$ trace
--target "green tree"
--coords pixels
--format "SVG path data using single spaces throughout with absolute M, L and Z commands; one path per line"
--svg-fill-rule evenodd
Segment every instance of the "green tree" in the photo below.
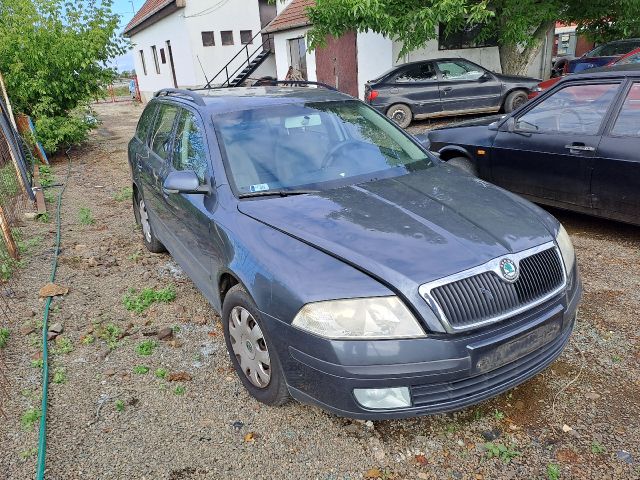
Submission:
M 576 22 L 580 31 L 599 41 L 640 35 L 640 0 L 396 0 L 317 0 L 315 6 L 308 8 L 313 27 L 309 35 L 311 49 L 323 45 L 328 34 L 337 37 L 350 30 L 364 31 L 369 30 L 383 34 L 403 44 L 400 56 L 413 51 L 436 37 L 440 22 L 447 26 L 445 32 L 449 34 L 467 27 L 483 25 L 479 36 L 486 38 L 497 37 L 502 68 L 505 73 L 519 74 L 523 72 L 539 51 L 548 32 L 554 27 L 555 21 Z
M 35 119 L 37 134 L 47 150 L 54 151 L 64 144 L 81 142 L 95 122 L 81 111 L 93 99 L 101 95 L 104 86 L 109 84 L 117 73 L 107 65 L 110 59 L 125 52 L 128 44 L 117 33 L 119 18 L 112 10 L 112 0 L 86 0 L 74 1 L 52 0 L 0 0 L 0 70 L 4 76 L 15 111 L 31 115 Z

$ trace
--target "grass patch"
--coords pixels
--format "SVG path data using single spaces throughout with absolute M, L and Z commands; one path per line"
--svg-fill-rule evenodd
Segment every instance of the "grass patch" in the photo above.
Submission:
M 186 387 L 182 386 L 177 386 L 174 391 L 174 394 L 180 396 L 185 394 L 186 392 Z
M 59 336 L 61 337 L 57 337 L 55 343 L 56 343 L 54 351 L 55 354 L 66 354 L 71 353 L 74 349 L 72 342 L 67 338 Z
M 130 289 L 123 299 L 123 304 L 127 310 L 140 314 L 147 310 L 151 305 L 158 302 L 165 303 L 169 303 L 176 299 L 176 293 L 173 286 L 170 286 L 163 289 L 157 290 L 146 288 L 138 293 L 134 289 Z
M 115 403 L 115 409 L 119 412 L 123 412 L 125 408 L 125 406 L 124 401 L 120 400 L 116 400 Z
M 41 412 L 37 409 L 29 409 L 22 415 L 21 419 L 21 423 L 22 427 L 26 430 L 32 430 L 34 425 L 40 420 Z
M 31 366 L 34 368 L 42 369 L 44 364 L 42 359 L 31 360 Z
M 10 334 L 10 332 L 8 328 L 0 328 L 0 348 L 6 348 Z
M 511 447 L 508 447 L 500 443 L 495 443 L 489 442 L 484 444 L 486 451 L 486 456 L 489 458 L 497 457 L 505 463 L 509 463 L 512 459 L 521 454 L 521 452 L 515 450 Z
M 133 193 L 132 187 L 128 186 L 121 189 L 114 195 L 114 199 L 119 202 L 127 200 L 131 200 Z
M 155 377 L 162 379 L 165 379 L 168 373 L 166 369 L 162 368 L 158 368 L 154 373 Z
M 56 384 L 62 384 L 66 383 L 66 372 L 64 368 L 56 368 L 54 371 L 53 375 L 52 382 Z
M 152 355 L 154 350 L 157 346 L 157 342 L 150 340 L 146 340 L 138 344 L 136 348 L 136 352 L 141 356 L 148 356 Z
M 594 454 L 600 454 L 604 453 L 605 449 L 603 445 L 596 441 L 591 442 L 591 452 Z
M 559 480 L 560 478 L 560 467 L 555 464 L 551 463 L 547 465 L 547 479 L 550 480 Z
M 102 340 L 106 342 L 110 350 L 114 350 L 118 345 L 118 341 L 122 332 L 120 328 L 116 324 L 110 323 L 103 327 L 100 327 L 98 335 Z
M 94 343 L 95 342 L 95 338 L 92 334 L 88 334 L 84 336 L 83 336 L 81 340 L 81 343 L 84 345 L 90 345 Z
M 81 207 L 78 212 L 78 220 L 81 225 L 88 226 L 95 224 L 95 220 L 90 209 L 86 207 Z
M 20 457 L 22 460 L 26 460 L 36 455 L 38 451 L 36 447 L 35 447 L 28 449 L 20 453 Z
M 134 373 L 139 374 L 145 374 L 149 372 L 150 368 L 146 366 L 142 365 L 135 365 L 133 369 Z

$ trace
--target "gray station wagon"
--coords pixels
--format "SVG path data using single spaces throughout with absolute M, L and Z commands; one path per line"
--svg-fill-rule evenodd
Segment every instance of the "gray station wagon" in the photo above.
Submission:
M 323 88 L 271 86 L 200 91 L 162 90 L 146 106 L 129 149 L 136 219 L 142 228 L 144 245 L 153 253 L 167 249 L 221 316 L 231 361 L 248 392 L 262 403 L 280 406 L 291 397 L 344 416 L 365 419 L 396 418 L 455 410 L 485 400 L 528 379 L 549 365 L 563 351 L 573 327 L 582 291 L 573 248 L 568 235 L 555 218 L 526 200 L 441 162 L 387 118 L 359 100 Z

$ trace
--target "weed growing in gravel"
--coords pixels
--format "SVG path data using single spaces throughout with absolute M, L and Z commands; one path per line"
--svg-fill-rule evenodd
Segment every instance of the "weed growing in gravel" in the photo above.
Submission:
M 128 257 L 129 259 L 130 260 L 136 263 L 137 263 L 141 256 L 142 255 L 141 252 L 137 251 L 138 252 L 135 252 Z
M 33 427 L 40 419 L 41 414 L 40 410 L 32 408 L 28 410 L 22 415 L 21 420 L 21 424 L 25 430 L 33 429 Z
M 152 355 L 153 351 L 157 346 L 157 342 L 150 340 L 146 340 L 138 344 L 136 348 L 136 352 L 141 356 L 148 356 Z
M 547 479 L 550 480 L 559 480 L 560 478 L 560 467 L 555 464 L 551 463 L 547 465 Z
M 133 191 L 131 187 L 125 187 L 121 189 L 114 195 L 114 199 L 119 202 L 127 200 L 130 200 L 132 197 Z
M 37 220 L 43 223 L 49 223 L 50 219 L 49 213 L 48 212 L 44 212 L 46 213 L 39 214 L 37 218 Z
M 39 168 L 39 179 L 41 187 L 50 187 L 54 182 L 54 178 L 51 172 L 51 166 L 41 165 Z
M 110 350 L 114 350 L 118 345 L 118 341 L 122 332 L 120 328 L 112 323 L 110 323 L 105 326 L 100 328 L 99 337 L 106 342 Z
M 511 447 L 508 447 L 500 443 L 495 443 L 489 442 L 484 444 L 486 451 L 486 456 L 489 458 L 497 457 L 505 463 L 509 463 L 511 459 L 521 454 L 521 452 L 515 450 Z
M 186 392 L 186 387 L 182 386 L 177 386 L 174 391 L 174 394 L 177 395 L 184 395 Z
M 64 368 L 56 368 L 54 371 L 52 381 L 56 384 L 62 384 L 66 383 L 66 372 Z
M 493 413 L 493 417 L 497 420 L 502 420 L 504 417 L 504 413 L 496 409 L 495 409 Z
M 8 328 L 0 328 L 0 348 L 5 348 L 7 345 L 10 334 L 10 332 Z
M 36 359 L 31 361 L 31 366 L 34 368 L 42 369 L 43 367 L 43 360 L 41 359 Z
M 54 352 L 56 354 L 67 354 L 73 351 L 74 348 L 72 342 L 68 338 L 62 337 L 56 337 L 56 344 Z
M 115 403 L 115 407 L 118 412 L 120 412 L 124 411 L 125 407 L 124 401 L 120 400 L 116 400 Z
M 33 447 L 33 448 L 28 449 L 20 453 L 20 459 L 25 460 L 34 456 L 37 454 L 37 448 Z
M 142 365 L 136 365 L 133 369 L 134 373 L 139 374 L 145 374 L 149 372 L 150 368 L 146 366 Z
M 596 441 L 593 441 L 591 444 L 591 452 L 594 454 L 600 454 L 604 453 L 605 450 L 603 445 Z
M 156 378 L 164 379 L 167 375 L 167 370 L 163 368 L 157 368 L 154 374 Z
M 51 204 L 55 202 L 56 202 L 56 197 L 55 193 L 51 190 L 44 190 L 43 193 L 44 198 L 46 203 Z
M 81 343 L 84 345 L 90 345 L 94 343 L 95 341 L 95 337 L 91 334 L 87 334 L 82 338 Z
M 621 357 L 617 355 L 613 355 L 612 357 L 611 355 L 611 359 L 613 363 L 619 363 L 623 360 L 622 359 Z
M 95 223 L 95 219 L 93 218 L 92 213 L 90 209 L 86 207 L 81 207 L 79 210 L 78 215 L 78 219 L 80 224 L 86 226 L 92 225 Z
M 144 289 L 138 294 L 134 289 L 130 289 L 128 293 L 123 300 L 123 304 L 128 311 L 133 311 L 138 314 L 142 313 L 149 308 L 152 304 L 157 302 L 168 303 L 176 299 L 176 293 L 174 287 L 171 285 L 163 289 L 156 290 L 149 288 Z

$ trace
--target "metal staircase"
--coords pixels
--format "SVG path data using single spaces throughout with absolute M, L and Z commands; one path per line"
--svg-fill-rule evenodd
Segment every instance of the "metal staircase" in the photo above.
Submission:
M 227 88 L 241 86 L 250 76 L 273 52 L 273 36 L 270 34 L 265 34 L 259 32 L 252 38 L 250 43 L 244 45 L 242 49 L 236 53 L 222 69 L 214 75 L 212 79 L 206 84 L 205 89 L 214 88 Z M 245 57 L 239 66 L 232 70 L 231 64 L 237 61 L 237 59 Z M 249 48 L 254 46 L 254 42 L 260 35 L 261 43 L 252 52 Z

